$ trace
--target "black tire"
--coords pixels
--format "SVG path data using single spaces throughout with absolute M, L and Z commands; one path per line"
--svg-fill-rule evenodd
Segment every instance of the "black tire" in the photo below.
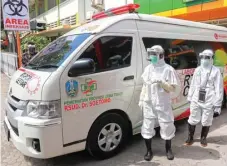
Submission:
M 89 153 L 94 157 L 98 159 L 104 159 L 109 158 L 117 154 L 124 146 L 125 145 L 128 138 L 129 132 L 130 131 L 129 128 L 128 121 L 118 114 L 114 113 L 109 113 L 97 119 L 91 128 L 88 135 L 87 143 L 86 147 Z M 98 142 L 99 135 L 102 129 L 110 123 L 114 123 L 120 126 L 122 133 L 122 134 L 119 144 L 112 150 L 107 152 L 103 150 L 99 147 Z

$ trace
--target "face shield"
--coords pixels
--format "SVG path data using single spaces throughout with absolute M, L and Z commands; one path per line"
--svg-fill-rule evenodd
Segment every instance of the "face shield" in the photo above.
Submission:
M 213 55 L 211 54 L 205 53 L 201 53 L 199 54 L 201 65 L 201 66 L 205 68 L 211 66 L 213 63 L 213 58 L 212 60 Z
M 158 61 L 159 57 L 159 53 L 156 52 L 152 49 L 148 48 L 147 51 L 148 56 L 147 59 L 148 60 L 153 64 L 156 64 Z

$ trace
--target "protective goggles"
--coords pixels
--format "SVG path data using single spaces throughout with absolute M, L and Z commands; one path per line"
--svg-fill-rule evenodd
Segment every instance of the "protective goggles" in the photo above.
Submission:
M 156 52 L 151 50 L 147 50 L 148 56 L 153 56 L 151 55 L 155 56 L 159 56 L 160 55 Z
M 199 55 L 200 59 L 212 59 L 212 56 L 208 56 L 210 55 L 200 53 Z

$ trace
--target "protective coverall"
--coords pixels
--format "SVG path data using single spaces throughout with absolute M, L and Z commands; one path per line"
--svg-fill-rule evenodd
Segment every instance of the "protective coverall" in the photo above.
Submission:
M 188 138 L 185 144 L 188 145 L 193 145 L 193 138 L 195 130 L 196 125 L 201 121 L 202 126 L 201 137 L 201 142 L 200 140 L 202 146 L 207 146 L 206 138 L 208 134 L 210 125 L 212 125 L 213 117 L 218 115 L 221 113 L 221 109 L 223 97 L 223 79 L 220 71 L 217 67 L 213 66 L 213 58 L 214 54 L 212 50 L 205 50 L 199 54 L 201 61 L 201 66 L 197 67 L 194 73 L 190 87 L 188 96 L 188 100 L 190 103 L 190 116 L 188 121 L 189 125 L 189 133 Z
M 176 72 L 171 66 L 165 63 L 164 58 L 164 49 L 160 46 L 154 46 L 147 50 L 148 54 L 148 58 L 151 62 L 151 64 L 145 68 L 143 75 L 142 73 L 143 85 L 141 93 L 139 105 L 143 111 L 143 118 L 144 116 L 141 134 L 145 141 L 147 148 L 147 152 L 144 158 L 149 161 L 153 156 L 151 148 L 151 140 L 155 133 L 154 129 L 156 121 L 158 121 L 160 126 L 160 134 L 162 139 L 166 140 L 166 148 L 167 158 L 171 160 L 174 158 L 171 148 L 171 140 L 175 135 L 174 116 L 172 111 L 171 102 L 171 95 L 178 87 L 179 89 L 180 82 Z

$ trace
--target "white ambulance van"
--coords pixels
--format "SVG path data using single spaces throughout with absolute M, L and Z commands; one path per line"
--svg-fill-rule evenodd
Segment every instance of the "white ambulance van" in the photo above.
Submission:
M 198 54 L 205 49 L 214 49 L 216 57 L 215 61 L 219 66 L 223 74 L 227 79 L 227 28 L 211 25 L 155 16 L 131 13 L 96 20 L 78 27 L 54 41 L 36 55 L 26 66 L 22 67 L 13 75 L 9 87 L 8 96 L 6 100 L 6 115 L 4 121 L 7 137 L 23 155 L 45 159 L 87 149 L 94 156 L 100 158 L 110 157 L 117 153 L 126 143 L 130 135 L 140 133 L 142 122 L 142 112 L 138 106 L 142 83 L 141 75 L 144 69 L 148 65 L 146 49 L 158 44 L 165 48 L 165 61 L 174 67 L 179 74 L 182 89 L 172 97 L 172 106 L 176 120 L 182 119 L 189 116 L 189 105 L 187 99 L 188 90 L 193 73 L 198 64 Z

